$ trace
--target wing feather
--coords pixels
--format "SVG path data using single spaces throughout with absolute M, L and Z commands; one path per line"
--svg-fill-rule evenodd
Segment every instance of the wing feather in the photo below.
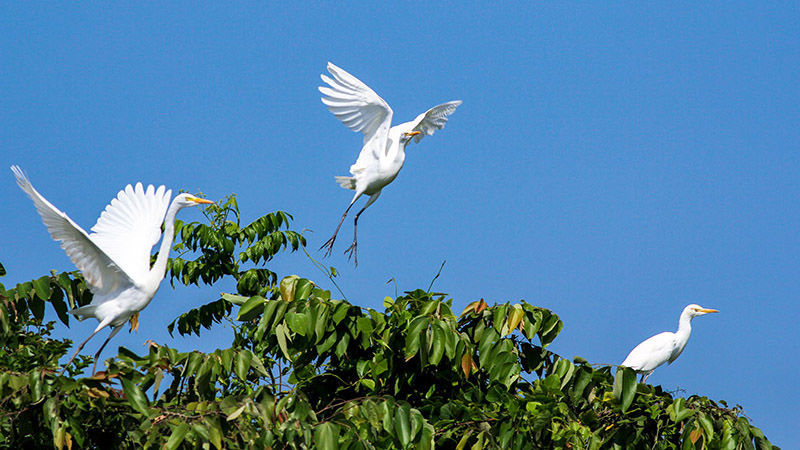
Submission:
M 424 136 L 433 135 L 435 131 L 443 129 L 448 120 L 448 116 L 454 112 L 458 106 L 462 104 L 462 101 L 458 100 L 438 105 L 419 115 L 412 122 L 414 125 L 412 131 L 419 131 L 421 134 L 414 136 L 415 143 L 418 143 Z
M 60 243 L 61 248 L 65 251 L 70 259 L 83 274 L 90 289 L 97 296 L 101 296 L 135 284 L 130 275 L 93 241 L 86 232 L 66 215 L 43 197 L 32 185 L 21 169 L 16 165 L 11 168 L 20 187 L 32 200 L 52 238 Z
M 393 112 L 387 103 L 370 88 L 358 79 L 344 70 L 329 62 L 327 68 L 333 78 L 322 74 L 320 79 L 328 85 L 319 87 L 319 91 L 325 96 L 321 100 L 336 117 L 352 130 L 364 134 L 364 145 L 375 138 L 383 144 L 377 147 L 384 147 Z
M 152 247 L 156 244 L 161 236 L 161 228 L 171 197 L 171 191 L 162 186 L 156 188 L 151 184 L 145 189 L 140 182 L 134 186 L 127 185 L 125 189 L 120 191 L 100 215 L 97 222 L 92 228 L 89 237 L 128 273 L 135 279 L 142 279 L 149 272 Z
M 621 364 L 622 365 L 640 371 L 650 371 L 663 364 L 669 360 L 674 344 L 675 338 L 675 334 L 671 332 L 662 332 L 647 339 L 635 347 Z

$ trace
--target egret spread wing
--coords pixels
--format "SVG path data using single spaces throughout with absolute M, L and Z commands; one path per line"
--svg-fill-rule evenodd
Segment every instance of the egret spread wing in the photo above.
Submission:
M 162 186 L 155 188 L 150 184 L 145 190 L 140 182 L 134 187 L 128 184 L 107 206 L 92 229 L 91 239 L 101 248 L 135 280 L 140 281 L 146 276 L 150 269 L 150 261 L 152 248 L 158 241 L 161 235 L 161 226 L 171 198 L 171 191 Z
M 380 142 L 377 147 L 381 149 L 385 147 L 386 138 L 393 113 L 388 104 L 370 88 L 358 79 L 344 70 L 329 62 L 327 68 L 333 78 L 321 74 L 321 79 L 331 87 L 322 86 L 318 88 L 323 95 L 322 101 L 335 116 L 353 131 L 364 133 L 364 145 L 376 137 Z
M 433 135 L 435 131 L 443 129 L 449 117 L 463 101 L 458 100 L 441 104 L 430 109 L 416 118 L 412 122 L 414 125 L 412 131 L 418 131 L 421 133 L 413 137 L 416 144 L 426 135 Z
M 110 293 L 133 284 L 132 277 L 91 239 L 84 230 L 42 196 L 36 190 L 22 171 L 17 165 L 11 168 L 21 189 L 32 199 L 36 208 L 53 239 L 60 242 L 60 247 L 64 249 L 70 259 L 82 273 L 92 292 L 96 295 L 101 295 Z

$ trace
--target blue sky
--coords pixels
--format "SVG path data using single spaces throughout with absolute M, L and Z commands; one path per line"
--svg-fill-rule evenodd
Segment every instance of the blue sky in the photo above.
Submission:
M 136 181 L 207 193 L 212 199 L 236 192 L 246 221 L 278 209 L 295 215 L 294 229 L 306 229 L 312 253 L 330 236 L 352 195 L 335 184 L 333 175 L 346 175 L 360 148 L 361 137 L 345 128 L 319 101 L 320 74 L 329 60 L 363 80 L 388 102 L 401 123 L 437 104 L 458 98 L 464 101 L 443 130 L 408 148 L 404 170 L 360 220 L 358 269 L 342 255 L 352 236 L 352 221 L 346 221 L 329 263 L 340 270 L 339 282 L 351 302 L 376 308 L 394 289 L 426 288 L 444 259 L 448 261 L 434 287 L 453 295 L 457 310 L 474 300 L 526 301 L 555 310 L 566 324 L 553 349 L 566 357 L 580 355 L 593 362 L 619 363 L 637 343 L 657 332 L 676 329 L 681 308 L 693 302 L 722 311 L 696 320 L 687 350 L 672 366 L 659 368 L 648 381 L 744 406 L 746 414 L 778 445 L 800 448 L 797 383 L 800 280 L 800 184 L 800 6 L 796 3 L 735 2 L 589 5 L 378 4 L 248 5 L 177 3 L 140 5 L 3 3 L 0 12 L 0 166 L 21 165 L 42 194 L 88 230 L 117 190 Z M 1 280 L 7 286 L 73 266 L 49 235 L 9 171 L 0 180 L 0 197 L 6 213 L 0 227 L 0 259 L 10 274 Z M 230 332 L 223 328 L 198 338 L 169 338 L 165 327 L 179 312 L 215 299 L 220 287 L 170 289 L 166 283 L 142 316 L 139 334 L 120 333 L 102 356 L 111 358 L 120 344 L 142 353 L 147 338 L 189 350 L 225 347 Z M 270 267 L 282 275 L 296 273 L 333 288 L 302 254 L 280 256 Z M 58 328 L 60 335 L 82 340 L 96 325 L 91 321 Z M 184 210 L 179 218 L 200 221 L 200 211 Z M 86 349 L 92 354 L 103 341 L 98 337 Z

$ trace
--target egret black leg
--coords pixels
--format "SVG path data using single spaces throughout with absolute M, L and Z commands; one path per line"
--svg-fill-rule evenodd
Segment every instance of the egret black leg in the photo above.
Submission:
M 64 366 L 60 374 L 63 375 L 66 369 L 83 348 L 88 341 L 102 329 L 102 327 L 98 327 L 93 333 L 91 333 L 89 337 L 81 343 L 78 347 Z
M 96 373 L 96 366 L 100 355 L 102 351 L 110 340 L 121 330 L 121 326 L 116 327 L 112 327 L 112 331 L 107 339 L 106 339 L 97 352 L 94 357 L 94 363 L 92 371 L 92 374 Z
M 379 191 L 371 196 L 365 205 L 356 215 L 354 219 L 354 239 L 352 244 L 345 252 L 345 254 L 348 254 L 348 260 L 352 257 L 354 261 L 354 264 L 357 268 L 357 223 L 360 216 L 370 205 L 376 201 L 379 196 L 381 192 Z
M 329 256 L 332 250 L 333 245 L 338 234 L 340 228 L 343 222 L 349 211 L 353 205 L 355 200 L 347 207 L 347 208 L 342 216 L 338 225 L 332 237 L 325 243 L 321 246 L 319 250 L 326 248 L 326 253 L 325 251 L 324 257 Z

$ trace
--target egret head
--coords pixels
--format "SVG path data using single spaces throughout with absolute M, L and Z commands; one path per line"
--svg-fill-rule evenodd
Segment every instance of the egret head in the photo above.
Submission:
M 686 314 L 690 317 L 694 317 L 704 315 L 710 313 L 715 313 L 719 312 L 718 310 L 705 308 L 699 305 L 695 304 L 690 304 L 684 309 L 683 313 Z
M 422 133 L 419 131 L 417 131 L 413 130 L 415 131 L 410 131 L 401 133 L 401 143 L 405 144 L 409 143 L 411 139 L 415 136 L 419 135 Z
M 213 204 L 214 202 L 206 199 L 200 198 L 190 194 L 186 193 L 182 193 L 175 197 L 174 204 L 180 208 L 195 206 L 202 204 Z

